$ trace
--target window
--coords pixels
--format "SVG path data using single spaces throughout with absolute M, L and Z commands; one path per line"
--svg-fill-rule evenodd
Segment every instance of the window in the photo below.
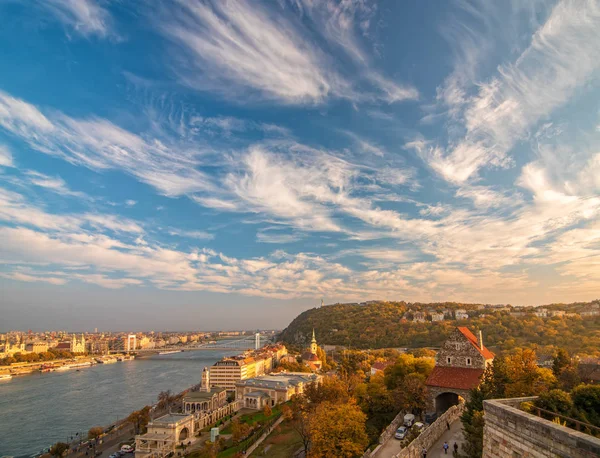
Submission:
M 469 367 L 472 363 L 471 362 L 471 358 L 466 358 L 466 363 Z
M 451 357 L 447 357 L 447 364 L 451 364 L 452 360 L 452 359 Z

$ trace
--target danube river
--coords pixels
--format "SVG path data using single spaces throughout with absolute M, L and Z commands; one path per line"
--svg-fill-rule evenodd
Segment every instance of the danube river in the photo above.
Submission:
M 149 358 L 111 364 L 98 364 L 92 367 L 69 371 L 27 375 L 0 382 L 0 455 L 28 455 L 37 453 L 58 441 L 65 441 L 77 433 L 86 435 L 90 427 L 98 425 L 106 426 L 118 419 L 126 417 L 130 412 L 156 402 L 158 393 L 167 390 L 177 393 L 200 382 L 202 367 L 211 365 L 222 357 L 236 353 L 231 351 L 195 351 L 156 356 Z

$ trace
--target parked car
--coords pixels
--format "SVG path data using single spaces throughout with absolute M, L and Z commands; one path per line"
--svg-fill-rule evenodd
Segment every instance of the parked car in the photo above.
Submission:
M 437 413 L 435 412 L 431 413 L 429 413 L 425 415 L 425 422 L 428 424 L 432 424 L 437 418 Z
M 120 451 L 123 453 L 132 453 L 134 450 L 135 449 L 131 446 L 126 444 L 122 446 Z
M 411 414 L 406 414 L 404 417 L 404 427 L 405 425 L 408 429 L 409 428 L 414 424 L 415 420 L 415 415 Z
M 397 439 L 401 440 L 405 438 L 407 434 L 408 430 L 408 428 L 404 426 L 402 426 L 397 429 L 394 437 Z
M 425 426 L 424 423 L 420 422 L 415 422 L 412 428 L 412 429 L 417 431 L 419 433 L 423 430 Z

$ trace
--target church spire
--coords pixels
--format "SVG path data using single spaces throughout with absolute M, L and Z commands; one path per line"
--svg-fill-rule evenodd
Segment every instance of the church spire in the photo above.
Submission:
M 310 342 L 315 343 L 316 343 L 316 340 L 314 328 L 313 327 L 312 336 L 312 341 Z
M 313 327 L 312 339 L 310 347 L 310 352 L 315 355 L 317 354 L 317 343 L 315 335 L 314 329 Z

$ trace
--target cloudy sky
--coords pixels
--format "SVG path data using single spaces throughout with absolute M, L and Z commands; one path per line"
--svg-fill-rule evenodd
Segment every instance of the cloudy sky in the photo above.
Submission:
M 532 304 L 600 298 L 600 3 L 593 0 L 545 0 L 404 2 L 367 0 L 183 1 L 53 0 L 26 2 L 0 1 L 0 282 L 0 329 L 56 327 L 70 329 L 194 329 L 283 326 L 299 312 L 316 304 L 374 299 Z

